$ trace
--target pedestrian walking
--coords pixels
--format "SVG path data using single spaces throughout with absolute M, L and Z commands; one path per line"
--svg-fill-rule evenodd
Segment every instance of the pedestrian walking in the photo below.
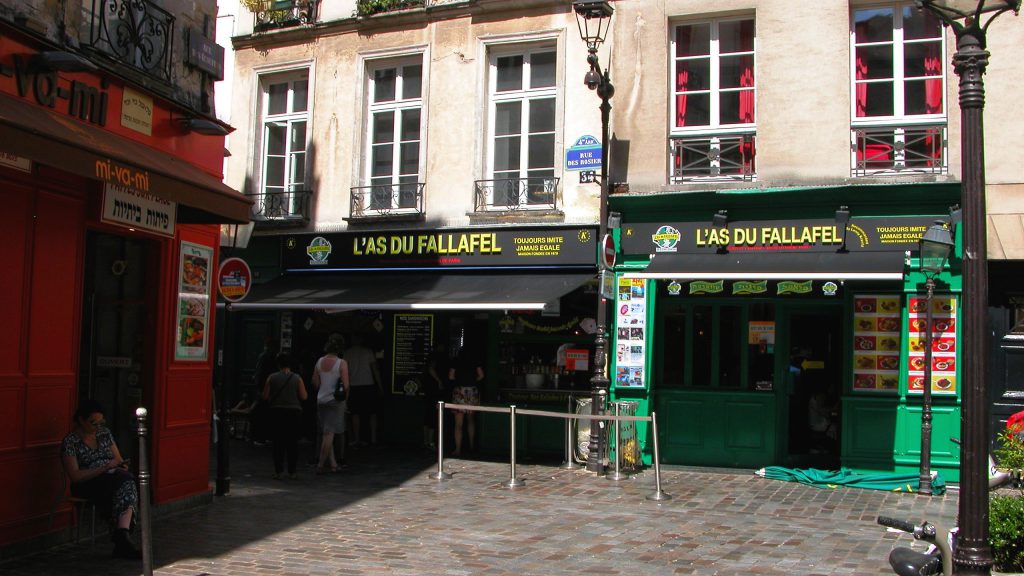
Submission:
M 347 407 L 347 398 L 350 388 L 348 363 L 338 355 L 343 347 L 343 341 L 339 338 L 331 337 L 324 346 L 325 354 L 315 364 L 312 379 L 316 393 L 318 422 L 321 430 L 321 440 L 316 472 L 322 475 L 325 471 L 338 472 L 339 462 L 335 455 L 334 440 L 336 435 L 341 435 L 341 464 L 344 464 L 345 414 Z
M 352 445 L 357 446 L 365 446 L 366 442 L 362 440 L 362 425 L 364 415 L 369 420 L 369 428 L 370 444 L 376 445 L 378 439 L 377 416 L 379 397 L 383 392 L 379 369 L 374 351 L 365 345 L 363 335 L 357 332 L 352 339 L 352 345 L 344 351 L 343 355 L 348 365 L 349 375 L 349 392 L 348 407 L 352 422 Z
M 298 446 L 302 414 L 302 402 L 308 398 L 302 377 L 292 371 L 291 358 L 284 352 L 277 354 L 276 361 L 279 370 L 268 377 L 263 389 L 262 396 L 267 402 L 270 414 L 269 420 L 273 445 L 274 479 L 280 479 L 283 472 L 285 459 L 287 456 L 287 468 L 290 479 L 296 478 Z
M 460 351 L 455 364 L 449 371 L 449 379 L 453 382 L 452 403 L 462 405 L 480 405 L 480 386 L 485 376 L 483 369 L 474 354 L 464 347 Z M 476 451 L 476 413 L 472 411 L 455 409 L 454 438 L 455 449 L 451 456 L 457 457 L 462 455 L 463 435 L 463 423 L 466 422 L 470 451 Z

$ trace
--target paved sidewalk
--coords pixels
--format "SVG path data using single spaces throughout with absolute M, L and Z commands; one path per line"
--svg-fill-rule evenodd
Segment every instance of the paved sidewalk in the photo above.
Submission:
M 362 574 L 512 575 L 589 574 L 618 575 L 705 574 L 889 574 L 886 556 L 897 540 L 906 545 L 912 537 L 888 532 L 874 523 L 879 513 L 914 520 L 925 518 L 948 527 L 956 514 L 956 495 L 929 497 L 848 488 L 828 490 L 756 477 L 748 470 L 723 471 L 682 468 L 663 470 L 663 490 L 674 497 L 663 503 L 644 499 L 654 488 L 653 470 L 617 483 L 580 470 L 566 471 L 554 465 L 520 464 L 516 470 L 526 485 L 512 490 L 502 486 L 511 472 L 507 463 L 460 460 L 446 461 L 455 478 L 444 483 L 428 478 L 437 468 L 430 454 L 390 448 L 364 448 L 351 454 L 350 467 L 338 474 L 316 476 L 307 468 L 293 481 L 272 481 L 269 448 L 255 448 L 237 441 L 233 448 L 231 494 L 206 507 L 161 518 L 154 525 L 154 572 L 162 576 L 337 575 Z M 109 559 L 110 544 L 101 539 L 94 545 L 67 545 L 0 565 L 0 573 L 7 576 L 140 575 L 142 563 Z

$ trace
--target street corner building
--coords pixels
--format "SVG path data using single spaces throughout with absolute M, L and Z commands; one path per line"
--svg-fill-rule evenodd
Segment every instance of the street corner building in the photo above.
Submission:
M 59 453 L 61 440 L 71 428 L 73 411 L 82 398 L 98 399 L 123 456 L 137 461 L 136 407 L 148 408 L 153 499 L 156 505 L 207 497 L 213 354 L 212 304 L 222 224 L 249 222 L 252 201 L 222 183 L 225 136 L 230 130 L 213 112 L 213 82 L 223 77 L 223 50 L 214 43 L 215 1 L 0 2 L 0 235 L 7 276 L 0 293 L 4 327 L 0 345 L 0 394 L 4 427 L 0 489 L 10 496 L 0 508 L 0 550 L 11 550 L 30 541 L 54 541 L 72 519 Z M 141 21 L 149 23 L 128 36 L 118 33 Z

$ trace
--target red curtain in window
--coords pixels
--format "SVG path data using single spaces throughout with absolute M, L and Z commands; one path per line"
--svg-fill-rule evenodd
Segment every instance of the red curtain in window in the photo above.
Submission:
M 685 126 L 685 117 L 687 105 L 687 94 L 678 94 L 676 97 L 676 126 L 681 127 Z M 676 91 L 684 91 L 687 89 L 689 77 L 689 70 L 677 70 Z
M 939 44 L 930 45 L 929 55 L 924 58 L 925 75 L 930 76 L 936 76 L 941 77 L 925 80 L 925 113 L 930 114 L 941 114 L 943 106 L 943 83 L 941 79 L 942 71 L 942 64 L 939 52 Z M 938 160 L 942 158 L 942 144 L 941 131 L 930 131 L 925 140 L 926 149 L 933 159 Z M 929 161 L 927 165 L 932 166 L 933 161 Z
M 755 123 L 755 84 L 753 64 L 751 61 L 743 70 L 740 79 L 740 86 L 752 89 L 741 91 L 739 95 L 739 119 L 741 123 Z M 745 173 L 752 173 L 754 169 L 754 159 L 755 151 L 753 139 L 744 139 L 741 148 L 741 156 Z
M 856 117 L 862 117 L 867 116 L 867 84 L 860 83 L 856 85 Z M 867 62 L 858 52 L 855 61 L 855 76 L 856 80 L 864 80 L 868 78 L 868 69 Z M 856 33 L 855 40 L 861 38 L 866 32 L 866 23 L 858 23 L 855 29 Z

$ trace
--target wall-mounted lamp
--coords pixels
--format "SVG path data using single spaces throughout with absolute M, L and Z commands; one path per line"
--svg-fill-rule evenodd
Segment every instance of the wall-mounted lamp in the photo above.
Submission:
M 607 228 L 611 230 L 618 229 L 621 227 L 622 216 L 620 212 L 616 212 L 612 211 L 614 212 L 609 212 L 607 222 Z
M 712 219 L 712 223 L 714 227 L 722 228 L 727 226 L 729 221 L 728 214 L 728 210 L 719 210 L 713 215 Z
M 247 248 L 254 226 L 254 222 L 250 222 L 243 224 L 220 224 L 220 246 L 235 249 L 243 249 Z
M 841 229 L 842 237 L 842 243 L 838 251 L 839 252 L 847 252 L 847 246 L 846 242 L 847 232 L 847 225 L 850 221 L 851 213 L 848 206 L 842 205 L 835 213 L 834 219 L 837 227 Z
M 962 222 L 962 211 L 959 204 L 949 207 L 950 225 L 950 235 L 955 238 L 957 226 Z
M 52 71 L 73 72 L 94 72 L 99 69 L 95 64 L 79 55 L 65 51 L 55 50 L 53 51 L 43 51 L 36 54 L 31 57 L 31 64 L 34 68 Z
M 217 122 L 203 118 L 189 117 L 179 119 L 180 126 L 186 131 L 204 135 L 217 136 L 227 136 L 232 130 Z

